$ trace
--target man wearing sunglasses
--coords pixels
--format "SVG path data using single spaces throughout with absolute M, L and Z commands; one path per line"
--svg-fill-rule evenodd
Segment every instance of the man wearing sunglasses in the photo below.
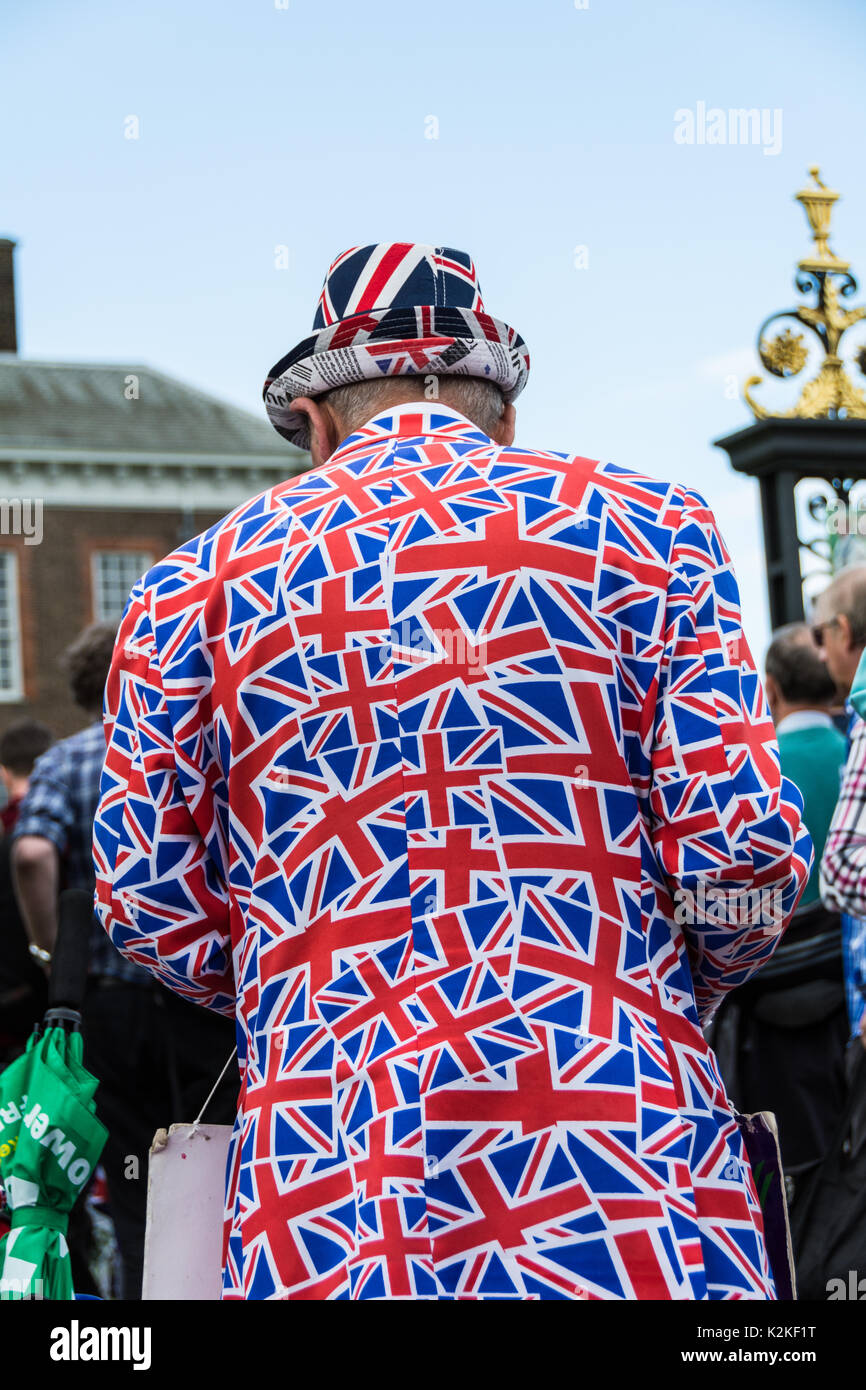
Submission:
M 843 912 L 843 954 L 849 1015 L 853 1032 L 860 1031 L 866 1046 L 863 985 L 866 985 L 866 723 L 849 704 L 852 717 L 849 752 L 838 804 L 829 830 L 820 870 L 821 896 L 827 907 Z M 812 634 L 842 695 L 848 699 L 866 646 L 866 564 L 843 569 L 817 600 Z
M 811 628 L 812 636 L 843 698 L 847 698 L 866 642 L 866 565 L 857 565 L 844 569 L 817 599 Z

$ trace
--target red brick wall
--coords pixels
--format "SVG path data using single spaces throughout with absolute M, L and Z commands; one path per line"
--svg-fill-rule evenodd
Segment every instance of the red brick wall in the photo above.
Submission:
M 27 545 L 21 537 L 0 535 L 0 548 L 15 550 L 19 558 L 18 577 L 24 701 L 0 703 L 0 731 L 24 715 L 45 721 L 60 738 L 76 731 L 88 723 L 88 717 L 74 705 L 59 663 L 60 654 L 93 619 L 90 555 L 95 550 L 121 549 L 151 551 L 155 562 L 219 519 L 225 511 L 185 513 L 174 511 L 125 512 L 114 510 L 94 511 L 46 506 L 43 515 L 43 539 L 40 545 Z

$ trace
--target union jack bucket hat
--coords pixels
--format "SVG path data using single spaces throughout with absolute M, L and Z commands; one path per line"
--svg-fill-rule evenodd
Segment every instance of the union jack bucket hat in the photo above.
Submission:
M 313 331 L 274 366 L 265 381 L 264 400 L 270 421 L 281 435 L 303 449 L 309 446 L 306 415 L 290 410 L 291 399 L 301 396 L 315 397 L 337 387 L 387 376 L 445 374 L 478 377 L 499 385 L 507 402 L 513 401 L 526 384 L 530 358 L 524 341 L 516 331 L 485 312 L 474 263 L 467 253 L 447 247 L 408 243 L 381 243 L 347 249 L 334 260 L 327 273 L 314 319 Z

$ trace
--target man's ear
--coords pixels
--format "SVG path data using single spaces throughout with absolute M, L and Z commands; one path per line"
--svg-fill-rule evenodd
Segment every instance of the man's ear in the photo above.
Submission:
M 778 706 L 781 693 L 777 682 L 771 674 L 765 677 L 765 689 L 768 705 L 771 713 L 775 718 L 775 711 Z
M 850 620 L 846 614 L 841 613 L 837 615 L 836 621 L 845 650 L 850 651 L 855 648 L 855 644 L 852 639 L 853 635 L 852 628 Z
M 291 410 L 307 415 L 310 440 L 310 451 L 314 466 L 319 466 L 327 461 L 339 443 L 338 432 L 332 416 L 326 409 L 318 404 L 314 399 L 306 397 L 292 399 Z
M 492 438 L 503 447 L 509 447 L 514 442 L 516 419 L 516 411 L 513 403 L 507 403 L 504 407 L 502 414 L 492 434 Z

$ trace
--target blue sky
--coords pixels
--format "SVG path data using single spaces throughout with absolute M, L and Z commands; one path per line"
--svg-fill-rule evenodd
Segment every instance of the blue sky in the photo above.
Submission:
M 463 247 L 475 256 L 487 309 L 522 332 L 533 358 L 529 385 L 517 404 L 519 442 L 575 451 L 697 486 L 716 511 L 740 577 L 746 634 L 760 658 L 768 633 L 756 483 L 735 476 L 711 439 L 749 423 L 749 410 L 732 392 L 756 366 L 753 337 L 765 314 L 795 303 L 792 270 L 809 245 L 804 215 L 792 198 L 813 162 L 843 197 L 834 217 L 833 246 L 866 278 L 866 188 L 864 184 L 866 7 L 858 0 L 701 3 L 575 0 L 443 0 L 437 5 L 354 0 L 160 0 L 83 0 L 75 6 L 21 0 L 5 7 L 0 110 L 0 233 L 17 238 L 21 352 L 28 357 L 147 363 L 259 413 L 267 369 L 309 330 L 324 271 L 340 249 L 367 241 L 409 239 Z M 757 144 L 678 144 L 674 113 L 699 104 L 780 112 L 776 154 Z M 130 115 L 138 118 L 138 139 L 124 138 Z M 277 247 L 287 247 L 288 269 L 276 268 Z

